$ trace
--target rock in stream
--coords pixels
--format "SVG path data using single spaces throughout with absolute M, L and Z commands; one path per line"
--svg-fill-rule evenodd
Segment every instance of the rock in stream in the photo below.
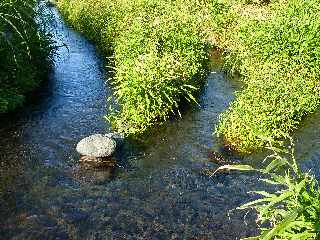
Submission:
M 117 145 L 115 140 L 114 139 L 104 135 L 100 134 L 95 134 L 90 136 L 83 139 L 78 143 L 76 148 L 77 152 L 84 156 L 87 156 L 97 158 L 102 158 L 109 157 L 115 152 L 116 148 Z

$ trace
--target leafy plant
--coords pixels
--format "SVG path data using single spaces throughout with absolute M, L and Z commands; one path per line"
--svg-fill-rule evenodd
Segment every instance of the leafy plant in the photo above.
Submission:
M 259 236 L 244 238 L 249 240 L 254 239 L 266 240 L 277 239 L 296 240 L 319 239 L 320 235 L 320 193 L 319 184 L 315 177 L 307 172 L 302 172 L 297 163 L 294 156 L 294 149 L 292 146 L 289 150 L 285 150 L 269 147 L 274 153 L 266 158 L 270 161 L 264 169 L 255 169 L 247 165 L 228 165 L 218 168 L 215 173 L 221 170 L 230 169 L 228 170 L 255 171 L 267 177 L 260 180 L 273 186 L 276 190 L 274 192 L 258 191 L 251 192 L 259 196 L 256 200 L 252 201 L 241 206 L 237 209 L 254 209 L 258 215 L 257 221 L 261 224 L 260 228 L 261 232 Z
M 0 77 L 0 113 L 6 112 L 15 108 L 23 103 L 25 94 L 37 87 L 44 77 L 44 74 L 50 65 L 51 61 L 50 57 L 53 52 L 53 47 L 50 36 L 41 31 L 35 20 L 36 14 L 35 6 L 38 1 L 32 0 L 2 0 L 0 3 Z

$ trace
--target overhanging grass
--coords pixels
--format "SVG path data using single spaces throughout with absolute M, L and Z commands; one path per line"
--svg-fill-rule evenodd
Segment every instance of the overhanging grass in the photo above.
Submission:
M 156 124 L 165 120 L 172 114 L 179 114 L 179 104 L 185 100 L 195 102 L 195 97 L 204 80 L 207 56 L 207 37 L 205 33 L 205 23 L 210 17 L 208 2 L 204 1 L 200 3 L 194 0 L 183 1 L 151 0 L 126 1 L 122 0 L 81 1 L 77 0 L 58 0 L 58 7 L 72 25 L 99 44 L 104 53 L 113 53 L 115 71 L 112 83 L 114 87 L 117 101 L 120 105 L 120 111 L 108 116 L 114 127 L 119 131 L 129 135 L 142 133 L 149 129 Z
M 35 21 L 36 12 L 35 10 L 36 0 L 1 0 L 0 5 L 0 113 L 6 112 L 15 108 L 23 103 L 25 94 L 37 87 L 45 75 L 44 74 L 50 64 L 49 58 L 53 50 L 49 36 L 40 31 L 38 26 Z
M 319 105 L 320 101 L 319 80 L 320 40 L 320 2 L 315 0 L 290 0 L 285 3 L 273 2 L 267 6 L 245 5 L 237 7 L 231 2 L 231 10 L 225 15 L 231 17 L 233 23 L 225 32 L 225 38 L 222 42 L 229 50 L 226 54 L 226 68 L 239 71 L 246 86 L 243 90 L 237 93 L 236 98 L 228 110 L 222 115 L 217 130 L 218 134 L 223 136 L 226 142 L 238 151 L 249 152 L 262 148 L 265 144 L 267 139 L 277 141 L 288 135 L 297 128 L 305 116 L 315 111 Z M 263 10 L 264 14 L 257 15 L 257 9 Z M 244 10 L 249 8 L 249 13 Z
M 320 219 L 320 194 L 319 183 L 316 177 L 309 172 L 311 171 L 304 172 L 297 163 L 294 153 L 294 146 L 291 138 L 290 140 L 291 144 L 289 149 L 282 148 L 275 148 L 271 146 L 268 147 L 273 153 L 264 159 L 266 166 L 260 169 L 256 169 L 249 165 L 228 165 L 222 166 L 215 170 L 212 176 L 220 171 L 230 170 L 251 171 L 255 171 L 260 175 L 259 180 L 265 184 L 271 186 L 271 191 L 266 191 L 265 187 L 261 190 L 248 192 L 257 196 L 253 200 L 237 208 L 239 210 L 243 210 L 250 211 L 254 210 L 257 215 L 257 220 L 259 232 L 258 236 L 244 238 L 241 240 L 270 240 L 274 239 L 281 240 L 306 240 L 319 239 L 320 235 L 319 223 Z
M 320 97 L 318 80 L 319 76 L 319 30 L 320 26 L 319 9 L 320 3 L 316 0 L 301 0 L 275 1 L 261 0 L 245 1 L 224 0 L 208 1 L 184 0 L 170 1 L 140 0 L 136 1 L 122 0 L 113 1 L 109 0 L 58 0 L 58 7 L 71 24 L 97 43 L 105 54 L 113 53 L 115 76 L 113 80 L 116 98 L 121 109 L 108 117 L 116 129 L 129 135 L 142 133 L 156 124 L 165 120 L 172 114 L 179 114 L 179 104 L 185 99 L 194 102 L 197 91 L 202 84 L 206 66 L 208 39 L 215 46 L 225 49 L 225 66 L 228 71 L 236 71 L 241 74 L 245 87 L 236 94 L 236 99 L 222 116 L 217 127 L 217 134 L 223 137 L 226 143 L 240 152 L 250 152 L 262 148 L 268 140 L 279 141 L 297 128 L 305 116 L 315 111 L 319 104 Z

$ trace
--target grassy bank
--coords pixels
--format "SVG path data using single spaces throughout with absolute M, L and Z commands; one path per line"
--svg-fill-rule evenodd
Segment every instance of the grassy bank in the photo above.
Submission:
M 210 8 L 205 0 L 200 5 L 199 1 L 191 0 L 186 1 L 148 0 L 127 1 L 123 0 L 103 0 L 99 1 L 87 0 L 58 0 L 59 8 L 68 21 L 77 29 L 96 42 L 105 54 L 113 53 L 114 77 L 112 81 L 115 91 L 115 95 L 120 107 L 119 111 L 107 117 L 116 129 L 128 135 L 142 133 L 175 114 L 179 114 L 179 105 L 186 101 L 194 102 L 198 91 L 203 83 L 206 65 L 208 44 L 205 28 L 210 16 Z
M 244 83 L 243 89 L 236 94 L 236 99 L 222 116 L 217 127 L 217 134 L 223 138 L 227 144 L 240 152 L 251 152 L 262 148 L 267 141 L 277 142 L 297 128 L 305 116 L 315 111 L 319 105 L 320 94 L 318 81 L 320 45 L 319 36 L 320 22 L 319 13 L 320 3 L 316 0 L 299 0 L 278 1 L 256 0 L 252 1 L 218 0 L 181 0 L 173 1 L 140 0 L 136 1 L 122 0 L 113 1 L 109 0 L 58 0 L 59 8 L 68 21 L 77 29 L 96 42 L 105 54 L 113 54 L 114 78 L 112 82 L 114 86 L 116 99 L 120 106 L 120 110 L 107 117 L 116 129 L 129 135 L 142 133 L 158 123 L 164 121 L 173 114 L 179 114 L 179 105 L 186 100 L 194 102 L 205 75 L 208 47 L 217 47 L 224 50 L 225 69 L 231 72 L 239 72 Z
M 221 31 L 220 45 L 227 50 L 225 51 L 226 69 L 240 72 L 245 85 L 244 89 L 238 92 L 235 100 L 227 111 L 222 116 L 216 132 L 225 138 L 225 142 L 240 152 L 250 152 L 262 148 L 268 139 L 275 142 L 292 133 L 299 125 L 304 117 L 316 110 L 320 102 L 319 80 L 320 43 L 319 39 L 320 35 L 320 2 L 315 0 L 290 0 L 286 1 L 263 1 L 252 4 L 228 2 L 230 8 L 225 12 L 225 16 L 232 24 L 226 25 Z
M 44 74 L 48 68 L 50 62 L 49 57 L 52 52 L 52 48 L 49 36 L 39 31 L 39 29 L 35 21 L 36 13 L 35 8 L 36 0 L 1 0 L 0 5 L 0 114 L 14 109 L 22 104 L 25 98 L 25 94 L 37 87 L 45 76 Z

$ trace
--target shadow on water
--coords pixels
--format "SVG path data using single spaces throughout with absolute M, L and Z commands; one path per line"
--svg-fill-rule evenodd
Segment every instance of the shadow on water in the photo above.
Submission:
M 182 119 L 170 121 L 139 143 L 127 142 L 118 155 L 118 167 L 113 171 L 96 171 L 83 169 L 78 163 L 79 156 L 75 151 L 75 145 L 83 137 L 93 133 L 109 131 L 110 127 L 101 117 L 106 114 L 106 98 L 112 94 L 109 86 L 104 77 L 103 63 L 99 58 L 93 45 L 65 25 L 55 9 L 50 9 L 54 20 L 51 30 L 57 43 L 64 43 L 68 48 L 59 48 L 59 55 L 49 79 L 49 87 L 45 88 L 41 94 L 41 100 L 30 104 L 18 113 L 1 120 L 0 135 L 0 238 L 5 239 L 235 239 L 255 233 L 256 229 L 252 218 L 248 217 L 245 225 L 244 212 L 235 212 L 228 216 L 229 211 L 250 198 L 246 192 L 259 186 L 254 175 L 248 174 L 223 174 L 211 179 L 203 173 L 203 169 L 217 166 L 208 160 L 208 149 L 219 149 L 219 145 L 212 135 L 219 114 L 225 110 L 234 97 L 234 92 L 238 87 L 238 82 L 226 81 L 224 73 L 211 72 L 200 100 L 200 106 L 195 106 L 185 111 Z M 318 141 L 319 135 L 313 135 L 306 130 L 302 130 L 301 139 L 305 139 L 304 133 Z M 313 151 L 315 147 L 311 146 L 306 151 Z

